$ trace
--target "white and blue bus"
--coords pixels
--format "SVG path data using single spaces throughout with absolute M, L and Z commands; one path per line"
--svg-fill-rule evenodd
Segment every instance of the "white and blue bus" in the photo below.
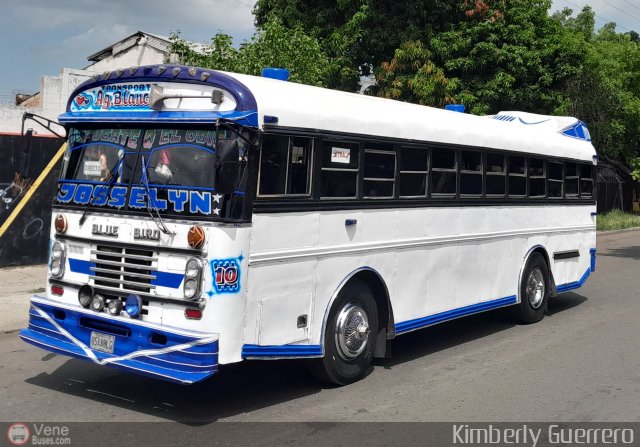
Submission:
M 594 168 L 597 158 L 585 125 L 577 119 L 506 112 L 484 117 L 286 82 L 281 69 L 267 70 L 262 78 L 173 64 L 124 69 L 97 76 L 76 88 L 60 121 L 67 127 L 68 145 L 53 207 L 49 270 L 45 294 L 32 296 L 29 325 L 19 334 L 25 341 L 46 350 L 173 382 L 194 383 L 215 374 L 219 365 L 255 359 L 307 358 L 315 374 L 335 384 L 347 384 L 365 376 L 374 357 L 386 356 L 390 340 L 399 335 L 445 321 L 496 308 L 509 307 L 519 322 L 532 323 L 542 319 L 551 296 L 580 287 L 595 268 L 595 221 Z

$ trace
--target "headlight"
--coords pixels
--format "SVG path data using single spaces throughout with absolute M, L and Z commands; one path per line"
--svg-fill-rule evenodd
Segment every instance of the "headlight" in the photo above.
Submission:
M 57 277 L 61 276 L 62 272 L 62 270 L 61 261 L 57 259 L 54 259 L 51 264 L 50 268 L 52 276 Z
M 195 278 L 200 275 L 201 269 L 201 263 L 198 259 L 194 258 L 190 258 L 187 262 L 185 270 L 185 275 L 189 278 Z
M 96 312 L 100 312 L 104 309 L 105 301 L 104 297 L 98 294 L 95 294 L 91 300 L 90 303 L 90 309 Z
M 185 298 L 190 299 L 194 298 L 197 295 L 198 291 L 198 284 L 196 280 L 192 279 L 187 279 L 184 284 L 184 294 Z
M 64 274 L 64 270 L 66 254 L 65 247 L 63 243 L 56 241 L 53 245 L 51 251 L 51 260 L 50 269 L 51 275 L 55 278 L 61 278 Z
M 64 253 L 64 248 L 61 242 L 56 242 L 53 244 L 52 251 L 52 258 L 60 260 L 63 257 Z
M 85 308 L 89 308 L 91 300 L 93 297 L 93 291 L 90 286 L 86 285 L 84 285 L 79 289 L 78 294 L 78 300 L 81 306 Z
M 123 307 L 122 302 L 118 298 L 110 300 L 107 304 L 107 309 L 108 313 L 114 316 L 118 316 L 121 314 Z
M 185 280 L 183 290 L 185 298 L 190 300 L 198 297 L 200 293 L 200 289 L 199 284 L 201 283 L 204 264 L 202 260 L 196 257 L 192 257 L 187 260 L 185 271 Z

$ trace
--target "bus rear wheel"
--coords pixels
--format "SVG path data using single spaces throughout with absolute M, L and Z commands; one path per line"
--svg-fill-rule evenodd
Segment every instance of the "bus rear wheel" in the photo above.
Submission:
M 353 280 L 345 286 L 336 299 L 330 311 L 325 330 L 324 339 L 325 354 L 323 358 L 310 360 L 309 367 L 312 374 L 322 381 L 338 385 L 345 385 L 356 381 L 365 376 L 371 366 L 378 330 L 378 316 L 376 304 L 370 289 L 363 281 Z
M 521 303 L 513 308 L 513 314 L 516 320 L 522 323 L 527 324 L 535 323 L 543 319 L 547 307 L 547 303 L 550 293 L 549 268 L 543 256 L 539 253 L 533 253 L 529 259 L 523 271 L 520 288 Z

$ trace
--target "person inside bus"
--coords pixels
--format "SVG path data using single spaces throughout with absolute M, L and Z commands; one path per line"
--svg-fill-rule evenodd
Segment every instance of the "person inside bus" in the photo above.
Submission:
M 154 151 L 148 166 L 154 169 L 150 173 L 151 181 L 159 183 L 168 184 L 171 180 L 173 176 L 173 172 L 170 168 L 171 162 L 171 155 L 167 149 L 160 149 Z

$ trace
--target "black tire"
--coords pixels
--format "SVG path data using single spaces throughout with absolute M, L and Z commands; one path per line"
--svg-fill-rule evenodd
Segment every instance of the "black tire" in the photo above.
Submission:
M 516 321 L 525 324 L 530 324 L 538 322 L 542 320 L 547 310 L 547 305 L 550 294 L 550 281 L 549 268 L 543 255 L 539 253 L 534 253 L 530 257 L 526 264 L 522 275 L 520 287 L 520 294 L 521 302 L 512 308 L 512 314 Z M 544 290 L 540 291 L 540 287 L 544 287 Z
M 377 307 L 370 288 L 363 282 L 358 280 L 352 280 L 343 288 L 334 302 L 328 316 L 324 336 L 324 358 L 312 359 L 308 362 L 309 369 L 313 375 L 321 381 L 337 385 L 345 385 L 356 381 L 364 377 L 370 369 L 375 347 L 378 330 L 378 316 Z M 341 337 L 337 330 L 339 326 L 345 328 L 347 332 L 353 326 L 348 324 L 339 325 L 342 320 L 352 321 L 362 327 L 362 315 L 359 311 L 364 312 L 368 326 L 368 333 L 364 336 L 350 332 L 354 334 L 349 340 L 355 340 L 355 347 L 359 347 L 363 350 L 356 354 L 357 348 L 352 351 L 348 348 L 340 345 L 340 341 L 348 338 Z M 366 340 L 360 347 L 361 341 Z

